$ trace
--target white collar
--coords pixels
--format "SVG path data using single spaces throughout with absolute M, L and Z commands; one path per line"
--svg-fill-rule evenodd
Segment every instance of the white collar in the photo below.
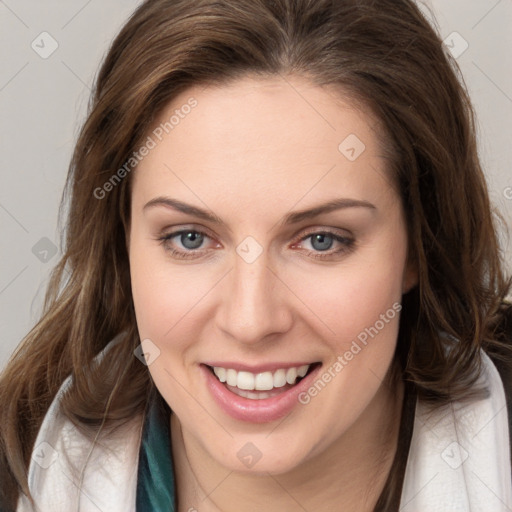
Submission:
M 512 484 L 507 409 L 503 384 L 496 368 L 488 356 L 482 351 L 482 380 L 490 392 L 488 398 L 463 405 L 459 403 L 439 409 L 429 415 L 426 406 L 417 401 L 414 425 L 401 499 L 400 512 L 501 512 L 512 509 Z M 111 512 L 135 512 L 135 500 L 140 440 L 142 425 L 141 417 L 137 417 L 121 430 L 93 450 L 83 479 L 82 492 L 78 491 L 81 469 L 89 454 L 91 444 L 60 411 L 59 399 L 70 384 L 70 376 L 64 382 L 46 414 L 35 442 L 28 474 L 29 487 L 36 500 L 37 508 L 31 508 L 27 499 L 21 495 L 16 512 L 50 511 Z
M 482 373 L 477 385 L 485 385 L 490 392 L 487 398 L 465 404 L 459 403 L 444 407 L 430 414 L 423 402 L 417 401 L 414 425 L 401 499 L 400 512 L 467 512 L 471 511 L 500 512 L 512 509 L 512 483 L 507 409 L 505 393 L 501 378 L 494 364 L 482 350 Z

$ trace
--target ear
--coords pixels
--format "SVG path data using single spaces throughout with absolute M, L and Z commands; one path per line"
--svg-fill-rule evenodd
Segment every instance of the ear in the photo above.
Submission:
M 418 275 L 418 267 L 416 261 L 408 258 L 404 271 L 402 283 L 402 294 L 406 294 L 411 290 L 417 285 L 419 280 Z

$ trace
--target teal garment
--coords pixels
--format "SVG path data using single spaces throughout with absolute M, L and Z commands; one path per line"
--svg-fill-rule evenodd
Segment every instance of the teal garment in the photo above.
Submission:
M 143 429 L 139 457 L 136 500 L 136 512 L 176 512 L 176 496 L 170 437 L 170 409 L 168 405 L 162 398 L 158 392 L 152 395 Z

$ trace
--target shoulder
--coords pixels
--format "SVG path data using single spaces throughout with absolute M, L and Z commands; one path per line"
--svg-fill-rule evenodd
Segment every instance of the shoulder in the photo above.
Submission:
M 35 441 L 28 472 L 28 485 L 37 506 L 36 510 L 80 510 L 84 512 L 103 510 L 128 512 L 134 510 L 137 476 L 138 456 L 142 423 L 142 417 L 137 417 L 108 436 L 98 435 L 96 440 L 85 434 L 72 423 L 63 413 L 60 407 L 61 398 L 71 384 L 71 375 L 63 383 L 46 414 Z M 21 495 L 15 512 L 26 512 L 34 510 L 26 496 Z
M 501 511 L 505 505 L 512 507 L 512 486 L 509 420 L 504 383 L 496 366 L 488 355 L 482 350 L 482 370 L 479 381 L 474 385 L 485 386 L 488 391 L 487 398 L 470 402 L 455 402 L 433 411 L 419 400 L 416 405 L 416 415 L 401 500 L 401 512 L 421 510 L 451 511 L 484 510 L 488 512 Z

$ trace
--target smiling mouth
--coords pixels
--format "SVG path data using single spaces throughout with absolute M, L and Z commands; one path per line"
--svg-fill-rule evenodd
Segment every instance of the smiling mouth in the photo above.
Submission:
M 282 394 L 295 386 L 322 363 L 319 362 L 300 366 L 258 373 L 254 373 L 246 371 L 238 371 L 230 368 L 214 367 L 206 365 L 219 382 L 223 383 L 228 390 L 241 397 L 256 400 L 262 400 Z

